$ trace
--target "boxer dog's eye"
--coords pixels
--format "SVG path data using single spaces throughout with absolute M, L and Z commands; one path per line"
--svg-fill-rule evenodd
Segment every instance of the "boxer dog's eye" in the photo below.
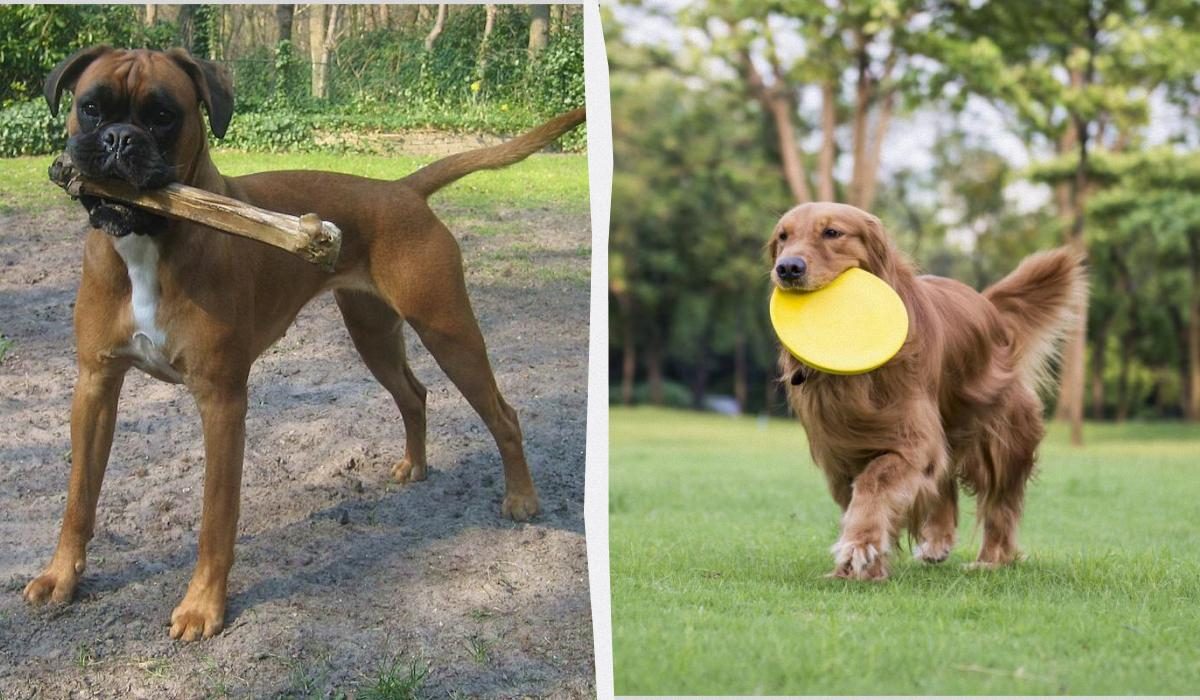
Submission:
M 94 102 L 86 102 L 81 107 L 81 112 L 90 119 L 98 119 L 100 115 L 100 111 L 98 105 Z
M 174 121 L 175 117 L 173 113 L 168 110 L 162 109 L 154 113 L 151 120 L 153 125 L 161 127 L 170 126 Z

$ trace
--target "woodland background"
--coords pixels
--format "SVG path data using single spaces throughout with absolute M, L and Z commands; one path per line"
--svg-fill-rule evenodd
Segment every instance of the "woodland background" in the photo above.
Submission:
M 572 5 L 323 5 L 13 5 L 0 7 L 0 157 L 52 153 L 62 147 L 63 118 L 52 119 L 41 97 L 42 81 L 55 64 L 77 48 L 102 42 L 121 47 L 164 48 L 183 45 L 195 55 L 222 63 L 232 72 L 236 89 L 235 122 L 222 146 L 271 151 L 374 149 L 379 143 L 360 134 L 423 128 L 513 133 L 583 103 L 582 11 Z M 566 148 L 581 150 L 586 139 L 580 130 L 563 140 Z
M 612 401 L 717 408 L 725 411 L 784 413 L 784 401 L 775 383 L 776 344 L 766 316 L 768 285 L 763 245 L 778 216 L 797 202 L 837 199 L 874 211 L 925 271 L 985 287 L 1036 250 L 1073 241 L 1088 251 L 1092 289 L 1085 328 L 1076 329 L 1060 363 L 1061 388 L 1047 399 L 1079 442 L 1084 415 L 1105 420 L 1176 418 L 1200 421 L 1200 17 L 1200 5 L 1186 0 L 882 0 L 803 0 L 737 3 L 650 1 L 612 4 L 605 19 L 611 72 L 615 162 L 610 263 Z

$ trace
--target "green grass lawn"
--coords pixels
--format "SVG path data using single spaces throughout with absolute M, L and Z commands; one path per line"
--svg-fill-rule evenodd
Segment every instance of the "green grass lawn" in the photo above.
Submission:
M 1054 427 L 1041 451 L 1040 474 L 1030 488 L 1020 538 L 1028 560 L 1000 571 L 966 571 L 980 542 L 969 497 L 963 499 L 959 545 L 949 562 L 933 567 L 913 561 L 906 547 L 893 566 L 891 580 L 877 585 L 825 579 L 840 515 L 808 453 L 803 431 L 796 422 L 647 409 L 614 409 L 611 414 L 610 526 L 615 679 L 617 694 L 1187 694 L 1200 690 L 1200 427 L 1176 425 L 1088 425 L 1086 449 L 1069 448 L 1063 432 Z
M 588 200 L 587 155 L 579 154 L 539 154 L 506 169 L 473 174 L 435 195 L 433 203 L 444 202 L 460 206 L 481 206 L 499 203 L 516 208 L 552 206 L 561 212 L 575 206 L 580 212 L 587 212 Z M 329 170 L 387 179 L 403 177 L 436 158 L 315 153 L 277 154 L 215 150 L 213 156 L 216 165 L 225 175 L 238 175 L 270 170 L 301 169 Z M 65 194 L 48 180 L 47 171 L 52 155 L 0 159 L 0 212 L 29 207 L 41 207 L 69 201 Z

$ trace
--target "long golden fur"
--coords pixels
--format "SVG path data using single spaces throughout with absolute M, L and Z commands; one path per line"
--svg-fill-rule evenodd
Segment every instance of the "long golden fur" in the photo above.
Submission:
M 955 543 L 958 485 L 975 494 L 984 537 L 977 564 L 984 566 L 1004 565 L 1018 558 L 1016 531 L 1022 510 L 1025 485 L 1034 468 L 1036 449 L 1043 437 L 1042 406 L 1036 391 L 1058 342 L 1087 291 L 1082 255 L 1067 247 L 1031 255 L 1016 270 L 982 293 L 952 279 L 917 275 L 911 262 L 894 247 L 877 217 L 851 206 L 824 202 L 800 205 L 781 217 L 769 244 L 773 283 L 783 288 L 819 289 L 850 267 L 860 267 L 880 277 L 899 293 L 910 315 L 909 335 L 899 353 L 879 370 L 843 377 L 807 368 L 785 350 L 780 353 L 781 376 L 792 408 L 806 429 L 813 458 L 825 474 L 832 495 L 844 512 L 841 537 L 833 547 L 835 576 L 868 581 L 887 578 L 890 554 L 903 526 L 918 541 L 913 556 L 930 563 L 945 561 Z

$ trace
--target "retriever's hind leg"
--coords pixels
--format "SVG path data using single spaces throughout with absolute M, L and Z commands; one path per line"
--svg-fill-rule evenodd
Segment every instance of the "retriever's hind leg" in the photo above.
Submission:
M 1017 530 L 1023 508 L 1025 486 L 1034 469 L 1036 449 L 1044 434 L 1040 403 L 1031 391 L 1023 390 L 1011 404 L 1004 419 L 996 422 L 1001 429 L 988 435 L 984 454 L 989 476 L 979 489 L 977 497 L 977 515 L 983 527 L 983 542 L 976 562 L 977 566 L 989 568 L 1012 563 L 1021 556 L 1017 543 Z
M 392 472 L 394 478 L 400 482 L 425 480 L 427 474 L 426 453 L 426 390 L 416 378 L 407 364 L 403 332 L 403 320 L 385 301 L 365 292 L 339 290 L 334 294 L 347 328 L 358 352 L 373 375 L 390 393 L 400 411 L 405 428 L 405 452 L 403 460 L 394 465 Z

